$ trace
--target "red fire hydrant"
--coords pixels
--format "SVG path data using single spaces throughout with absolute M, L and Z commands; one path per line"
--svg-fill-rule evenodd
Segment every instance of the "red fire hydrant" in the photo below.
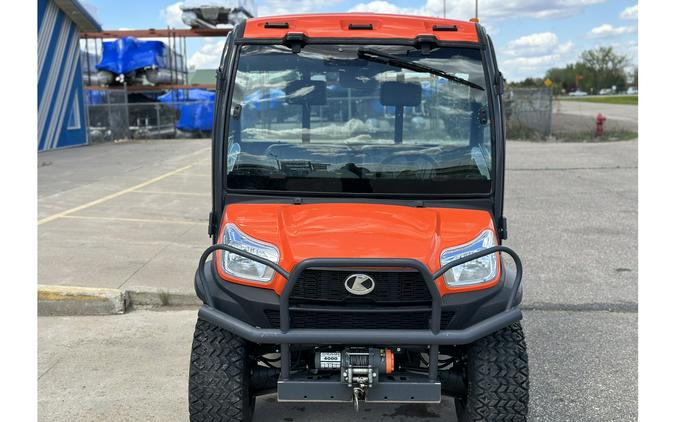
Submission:
M 606 121 L 606 117 L 601 113 L 599 113 L 596 117 L 596 132 L 595 136 L 597 137 L 601 137 L 603 135 L 604 131 L 604 122 Z

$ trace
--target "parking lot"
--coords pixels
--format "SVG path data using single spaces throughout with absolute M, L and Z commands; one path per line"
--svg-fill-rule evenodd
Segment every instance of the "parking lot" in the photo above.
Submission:
M 530 353 L 531 379 L 531 420 L 564 421 L 637 420 L 637 141 L 606 143 L 508 143 L 505 212 L 509 220 L 509 239 L 504 243 L 519 252 L 525 265 L 524 286 L 525 325 Z M 155 288 L 191 291 L 197 257 L 210 242 L 205 230 L 210 204 L 210 156 L 208 140 L 168 140 L 103 145 L 44 153 L 39 156 L 39 284 L 49 284 L 121 288 Z M 39 419 L 52 421 L 127 420 L 183 421 L 187 419 L 187 374 L 191 338 L 196 312 L 192 309 L 175 311 L 136 311 L 120 316 L 39 318 Z M 256 421 L 314 421 L 330 413 L 333 420 L 455 420 L 451 402 L 440 405 L 371 405 L 355 415 L 349 405 L 273 405 L 273 395 L 259 399 Z

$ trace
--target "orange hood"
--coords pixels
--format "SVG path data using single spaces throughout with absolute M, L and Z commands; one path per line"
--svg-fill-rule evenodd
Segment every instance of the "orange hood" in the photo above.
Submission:
M 281 204 L 233 204 L 226 208 L 222 225 L 233 223 L 249 236 L 276 245 L 280 251 L 280 265 L 289 271 L 300 261 L 310 258 L 412 258 L 426 264 L 431 272 L 440 269 L 439 257 L 441 250 L 469 242 L 487 228 L 494 230 L 491 215 L 483 210 L 436 208 L 419 208 L 403 206 L 375 204 L 341 203 L 336 204 L 324 203 L 303 205 Z M 285 280 L 278 274 L 272 282 L 264 287 L 271 288 L 280 294 Z M 235 279 L 224 274 L 219 266 L 220 275 L 228 280 L 261 287 L 259 283 Z M 443 291 L 444 283 L 437 283 Z

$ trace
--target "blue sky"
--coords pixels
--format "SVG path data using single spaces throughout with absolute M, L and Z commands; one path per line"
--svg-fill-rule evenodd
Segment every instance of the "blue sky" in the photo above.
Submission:
M 529 76 L 541 76 L 548 68 L 574 62 L 581 51 L 598 46 L 613 46 L 619 52 L 628 56 L 633 64 L 637 66 L 637 0 L 479 0 L 479 17 L 490 33 L 497 49 L 500 65 L 508 80 L 520 80 Z M 443 0 L 331 0 L 257 0 L 259 16 L 295 13 L 364 11 L 434 16 L 443 16 Z M 184 26 L 180 20 L 180 1 L 146 0 L 83 0 L 84 5 L 94 8 L 93 12 L 105 29 L 134 28 L 164 28 L 168 25 L 178 27 Z M 189 63 L 197 68 L 216 68 L 223 42 L 218 39 L 193 39 L 188 44 Z M 446 0 L 447 18 L 467 19 L 473 16 L 474 0 Z

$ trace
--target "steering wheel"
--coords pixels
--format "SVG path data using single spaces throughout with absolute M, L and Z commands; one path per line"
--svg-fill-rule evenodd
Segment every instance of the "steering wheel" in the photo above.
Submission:
M 400 162 L 405 163 L 406 169 L 398 172 L 395 177 L 398 178 L 409 178 L 413 177 L 419 179 L 423 179 L 428 180 L 435 176 L 436 176 L 437 162 L 432 158 L 426 154 L 411 150 L 406 151 L 399 151 L 384 159 L 381 163 L 383 171 L 387 171 L 386 166 Z M 390 171 L 393 173 L 396 171 Z

